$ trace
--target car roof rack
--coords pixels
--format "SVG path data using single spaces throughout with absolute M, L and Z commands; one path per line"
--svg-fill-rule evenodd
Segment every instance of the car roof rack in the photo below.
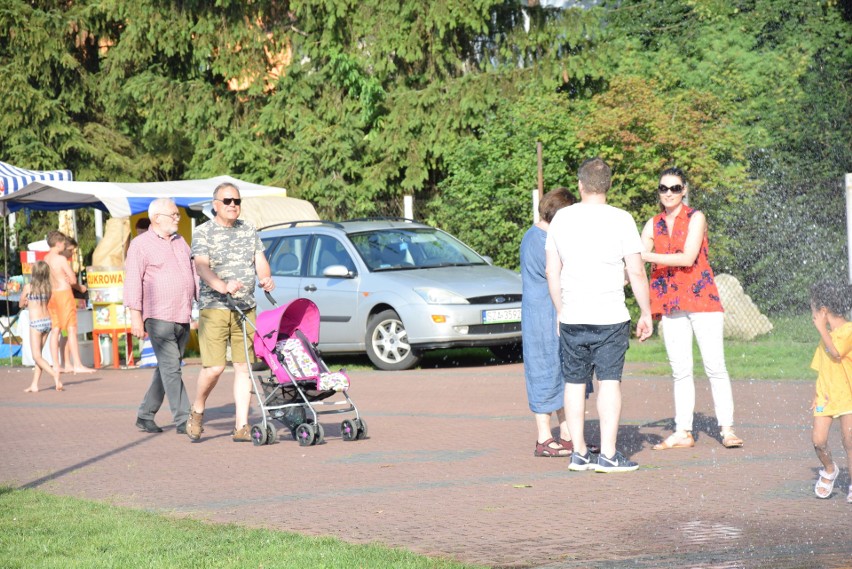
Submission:
M 421 223 L 417 221 L 417 220 L 399 216 L 380 216 L 376 217 L 368 217 L 349 219 L 344 221 L 351 222 L 379 221 L 400 221 L 404 222 Z
M 344 227 L 338 223 L 328 220 L 310 219 L 305 220 L 297 220 L 277 223 L 258 228 L 258 231 L 261 231 L 274 228 L 284 227 L 291 228 L 303 224 L 326 225 L 341 229 Z

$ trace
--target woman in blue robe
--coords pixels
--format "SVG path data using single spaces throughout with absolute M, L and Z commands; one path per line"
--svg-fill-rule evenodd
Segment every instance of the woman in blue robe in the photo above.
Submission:
M 573 448 L 564 410 L 564 387 L 555 309 L 550 298 L 545 271 L 545 244 L 549 223 L 558 210 L 574 203 L 574 199 L 568 189 L 560 187 L 545 194 L 539 204 L 540 221 L 531 227 L 523 237 L 520 249 L 520 261 L 522 280 L 522 333 L 525 380 L 530 410 L 534 413 L 537 430 L 537 439 L 534 455 L 542 457 L 570 457 Z M 551 415 L 555 412 L 559 422 L 559 436 L 553 437 L 551 431 Z

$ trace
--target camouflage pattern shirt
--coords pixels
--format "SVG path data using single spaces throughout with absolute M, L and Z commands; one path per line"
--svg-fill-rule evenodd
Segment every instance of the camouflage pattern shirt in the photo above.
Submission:
M 239 280 L 244 287 L 232 296 L 239 301 L 240 307 L 252 308 L 256 305 L 254 294 L 256 279 L 255 256 L 265 250 L 253 224 L 237 219 L 233 227 L 225 227 L 213 220 L 204 223 L 195 229 L 192 240 L 192 252 L 195 257 L 208 257 L 211 270 L 222 280 Z M 214 290 L 201 279 L 199 301 L 199 309 L 230 309 L 225 300 L 225 295 Z

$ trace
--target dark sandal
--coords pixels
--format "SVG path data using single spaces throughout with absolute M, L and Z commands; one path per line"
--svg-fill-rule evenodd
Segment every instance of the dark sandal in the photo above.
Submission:
M 572 441 L 570 440 L 561 439 L 561 437 L 557 437 L 555 440 L 565 448 L 571 450 L 573 453 L 574 446 Z M 600 454 L 600 447 L 597 445 L 587 443 L 587 451 L 596 454 Z
M 557 436 L 555 438 L 555 442 L 560 445 L 564 448 L 573 453 L 574 446 L 572 440 L 567 440 Z
M 536 443 L 536 448 L 534 452 L 534 456 L 539 457 L 556 457 L 567 458 L 571 456 L 571 450 L 565 447 L 562 442 L 552 438 L 551 438 L 542 443 Z M 558 445 L 556 446 L 549 446 L 551 445 Z

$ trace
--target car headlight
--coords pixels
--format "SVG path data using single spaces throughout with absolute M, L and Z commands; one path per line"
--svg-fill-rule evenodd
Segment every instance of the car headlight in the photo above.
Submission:
M 418 288 L 412 289 L 428 304 L 469 304 L 467 299 L 457 294 L 447 290 L 438 288 L 426 287 L 424 288 Z

